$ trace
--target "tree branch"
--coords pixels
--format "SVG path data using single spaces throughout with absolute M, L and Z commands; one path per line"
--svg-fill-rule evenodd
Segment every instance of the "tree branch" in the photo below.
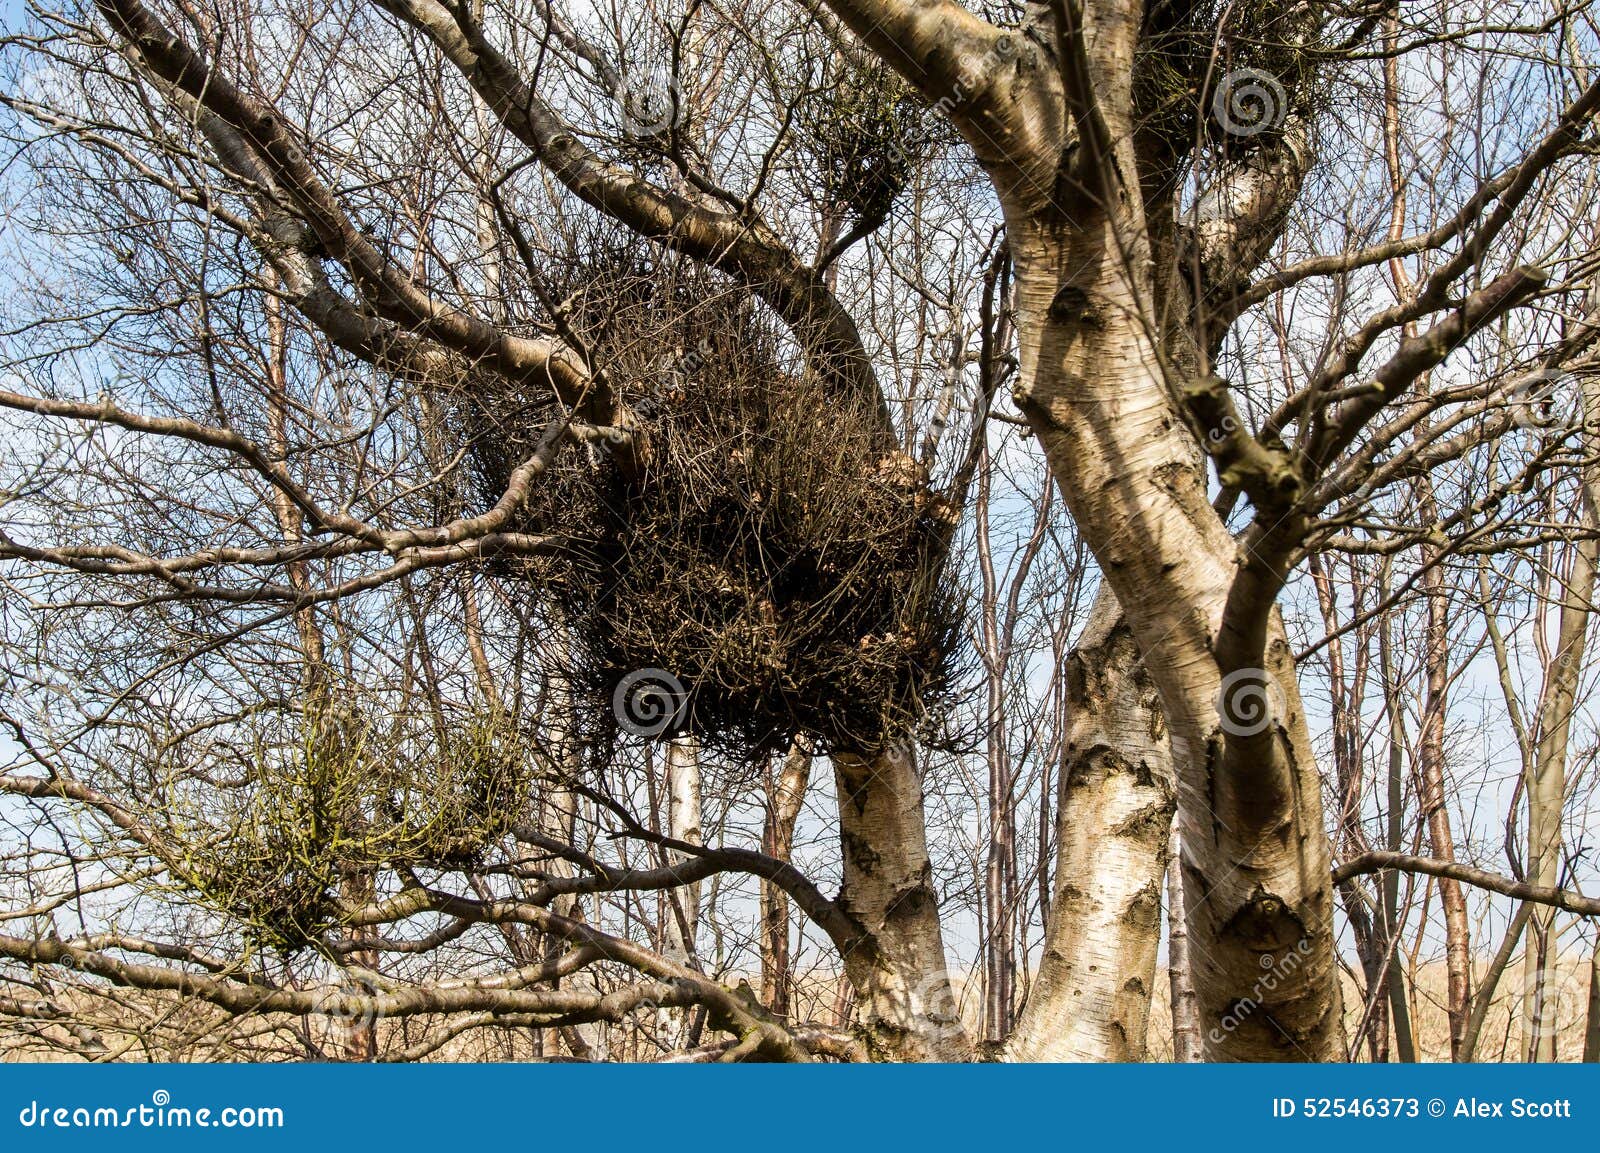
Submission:
M 1568 890 L 1516 881 L 1500 875 L 1455 862 L 1394 852 L 1374 850 L 1361 855 L 1332 870 L 1335 885 L 1356 876 L 1391 869 L 1451 879 L 1517 899 L 1550 906 L 1583 916 L 1600 917 L 1600 899 L 1590 898 Z

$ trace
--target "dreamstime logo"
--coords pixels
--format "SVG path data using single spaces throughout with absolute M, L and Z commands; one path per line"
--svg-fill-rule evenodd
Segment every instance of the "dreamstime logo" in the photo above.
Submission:
M 642 139 L 655 137 L 680 125 L 684 115 L 684 103 L 681 89 L 675 79 L 663 73 L 624 76 L 615 94 L 621 117 L 622 126 L 627 135 Z
M 909 991 L 909 1011 L 913 1020 L 907 1024 L 923 1035 L 948 1038 L 960 1035 L 963 1029 L 955 987 L 955 978 L 950 972 L 942 970 L 928 975 Z
M 1212 101 L 1212 114 L 1227 134 L 1243 137 L 1252 137 L 1281 126 L 1287 115 L 1287 96 L 1281 83 L 1271 75 L 1254 68 L 1244 68 L 1229 72 L 1221 78 Z
M 1553 683 L 1555 678 L 1565 675 L 1575 666 L 1581 669 L 1584 655 L 1584 645 L 1569 643 L 1558 649 L 1549 662 L 1549 670 L 1546 674 L 1547 682 Z
M 694 348 L 676 357 L 664 356 L 655 369 L 657 376 L 687 387 L 686 378 L 699 373 L 704 367 L 712 351 L 710 339 L 706 337 Z M 650 392 L 629 407 L 635 424 L 654 415 L 668 403 L 669 395 L 666 386 L 659 380 Z M 613 427 L 605 430 L 602 446 L 609 453 L 620 447 L 634 435 L 633 430 Z
M 655 737 L 680 724 L 688 705 L 688 692 L 680 680 L 670 672 L 659 668 L 647 668 L 630 673 L 621 680 L 613 694 L 612 711 L 620 727 L 635 736 Z
M 1582 391 L 1580 383 L 1574 375 L 1553 369 L 1536 371 L 1512 383 L 1506 391 L 1513 421 L 1520 428 L 1532 431 L 1571 430 L 1582 422 Z
M 685 1002 L 691 1002 L 698 991 L 694 983 L 686 978 L 678 977 L 669 977 L 644 991 L 636 1001 L 635 1010 L 664 1012 L 683 1008 Z
M 316 1010 L 317 1015 L 350 1031 L 364 1031 L 375 1026 L 383 1015 L 376 1010 L 375 999 L 381 991 L 368 979 L 354 978 L 340 986 L 328 986 Z
M 1561 1020 L 1578 1020 L 1580 1009 L 1559 979 L 1548 979 L 1540 974 L 1536 979 L 1534 988 L 1528 999 L 1527 1020 L 1541 1035 L 1559 1033 Z
M 970 55 L 962 57 L 959 62 L 961 70 L 960 79 L 963 88 L 972 86 L 993 70 L 1019 56 L 1022 47 L 1017 36 L 1007 33 L 996 37 L 982 55 Z
M 1218 1026 L 1209 1030 L 1209 1039 L 1214 1044 L 1221 1044 L 1225 1034 L 1231 1034 L 1261 1005 L 1263 997 L 1277 989 L 1279 985 L 1301 968 L 1313 951 L 1313 943 L 1309 937 L 1303 937 L 1280 958 L 1269 952 L 1262 953 L 1258 960 L 1263 973 L 1253 985 L 1248 995 L 1233 1002 L 1221 1019 Z
M 1286 706 L 1282 691 L 1267 672 L 1258 668 L 1242 668 L 1234 671 L 1223 678 L 1215 700 L 1215 705 L 1223 730 L 1230 735 L 1242 737 L 1254 736 L 1267 730 L 1285 713 Z
M 62 61 L 51 58 L 42 60 L 21 72 L 16 81 L 13 100 L 24 107 L 19 108 L 20 118 L 33 135 L 44 135 L 60 129 L 54 121 L 82 122 L 88 114 L 81 78 Z

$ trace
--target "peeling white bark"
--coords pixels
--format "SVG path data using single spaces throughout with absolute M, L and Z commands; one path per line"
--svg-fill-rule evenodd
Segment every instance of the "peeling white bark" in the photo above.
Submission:
M 1175 803 L 1171 758 L 1153 684 L 1144 671 L 1114 598 L 1102 591 L 1079 647 L 1068 657 L 1067 688 L 1070 712 L 1057 826 L 1058 837 L 1052 914 L 1037 978 L 1016 1030 L 1002 1052 L 1007 1059 L 1025 1061 L 1138 1061 L 1144 1058 L 1160 931 L 1161 888 Z
M 843 882 L 838 902 L 866 928 L 865 942 L 843 958 L 847 977 L 856 993 L 858 1022 L 870 1053 L 877 1059 L 905 1061 L 965 1061 L 973 1056 L 945 959 L 938 903 L 927 848 L 920 774 L 910 750 L 892 749 L 873 756 L 833 754 L 843 856 Z
M 1326 840 L 1318 777 L 1288 648 L 1269 605 L 1257 606 L 1272 621 L 1261 663 L 1278 703 L 1271 723 L 1245 741 L 1224 735 L 1217 706 L 1223 675 L 1214 647 L 1235 571 L 1236 546 L 1206 499 L 1203 476 L 1194 464 L 1194 442 L 1172 398 L 1144 302 L 1154 298 L 1136 231 L 1112 224 L 1053 223 L 1012 219 L 1011 238 L 1017 262 L 1022 371 L 1017 401 L 1027 413 L 1077 524 L 1122 606 L 1168 721 L 1178 785 L 1178 811 L 1196 990 L 1209 1056 L 1218 1059 L 1336 1059 L 1343 1054 Z
M 666 757 L 668 784 L 667 810 L 668 836 L 692 845 L 702 845 L 701 780 L 698 744 L 692 737 L 679 737 L 668 743 Z M 673 908 L 667 920 L 668 954 L 681 963 L 689 964 L 695 953 L 695 934 L 701 902 L 702 882 L 697 881 L 669 890 Z M 674 854 L 674 859 L 681 860 L 683 855 Z

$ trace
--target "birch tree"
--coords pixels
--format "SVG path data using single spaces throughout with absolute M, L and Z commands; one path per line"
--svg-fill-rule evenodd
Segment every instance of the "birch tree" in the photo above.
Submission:
M 270 0 L 99 0 L 40 9 L 8 42 L 17 213 L 39 283 L 8 319 L 8 408 L 32 450 L 8 484 L 7 572 L 91 653 L 97 612 L 159 622 L 176 670 L 242 662 L 260 699 L 281 700 L 264 654 L 275 622 L 342 630 L 342 685 L 376 690 L 365 727 L 340 729 L 339 755 L 242 756 L 244 796 L 279 787 L 271 765 L 357 790 L 338 845 L 382 874 L 290 911 L 298 944 L 370 970 L 331 999 L 247 948 L 226 960 L 133 933 L 3 936 L 12 963 L 188 998 L 230 1015 L 338 1012 L 430 1023 L 394 1051 L 427 1056 L 467 1028 L 526 1029 L 575 1056 L 608 1056 L 612 1026 L 656 1014 L 668 1035 L 616 1034 L 687 1059 L 1138 1059 L 1144 1057 L 1169 867 L 1182 891 L 1184 1032 L 1213 1060 L 1337 1060 L 1350 1052 L 1334 891 L 1373 871 L 1432 877 L 1590 916 L 1595 906 L 1551 871 L 1557 772 L 1542 774 L 1538 872 L 1510 880 L 1459 862 L 1444 795 L 1449 560 L 1592 539 L 1539 497 L 1586 466 L 1585 414 L 1567 398 L 1593 360 L 1592 239 L 1567 221 L 1594 206 L 1595 30 L 1586 6 L 1465 15 L 1445 5 L 1179 4 L 1078 0 L 970 9 L 950 0 L 833 0 L 724 9 L 643 2 L 620 11 L 442 0 L 339 0 L 307 9 Z M 605 743 L 618 726 L 530 665 L 581 640 L 578 623 L 540 598 L 617 587 L 564 519 L 602 481 L 647 494 L 693 474 L 670 411 L 681 393 L 757 420 L 802 407 L 815 455 L 850 461 L 860 483 L 815 488 L 841 507 L 903 510 L 934 543 L 930 579 L 961 546 L 975 476 L 1022 431 L 1054 488 L 1012 573 L 1021 591 L 1061 513 L 1096 569 L 1092 610 L 1062 626 L 1052 656 L 1061 712 L 1053 765 L 1035 776 L 1016 765 L 1005 728 L 1017 612 L 980 547 L 975 583 L 989 589 L 977 645 L 985 669 L 983 1013 L 967 1017 L 943 884 L 951 735 L 907 722 L 861 733 L 849 690 L 803 701 L 777 673 L 753 707 L 786 702 L 794 731 L 758 734 L 825 753 L 833 785 L 823 818 L 836 895 L 795 863 L 797 811 L 829 775 L 689 754 L 694 700 L 726 686 L 670 680 L 638 737 L 672 743 L 640 760 Z M 1342 629 L 1313 557 L 1414 557 L 1394 596 L 1420 585 L 1431 597 L 1420 756 L 1431 855 L 1357 848 L 1353 718 L 1335 722 L 1337 800 L 1326 801 L 1306 660 Z M 116 767 L 109 733 L 155 679 L 126 624 L 80 719 L 92 740 L 16 711 L 9 795 L 83 812 L 162 885 L 200 887 L 178 829 L 150 823 L 165 785 Z M 826 944 L 845 1020 L 779 1003 L 788 903 Z M 1040 843 L 1037 969 L 1021 918 L 1016 786 L 1058 780 Z M 471 842 L 429 843 L 355 783 L 377 755 L 396 794 L 464 798 L 424 826 L 468 822 Z M 294 318 L 296 375 L 319 358 L 332 370 L 285 403 L 253 344 L 270 309 Z M 1379 925 L 1356 931 L 1369 1003 L 1403 1001 L 1392 965 L 1402 911 L 1388 888 Z M 739 977 L 717 886 L 751 883 L 765 1001 Z M 1449 898 L 1452 1037 L 1470 1050 L 1464 907 Z M 515 955 L 510 970 L 460 977 L 439 950 L 494 932 Z M 680 335 L 707 316 L 733 318 L 709 360 L 747 375 L 687 371 Z M 1300 637 L 1287 613 L 1302 570 L 1326 600 L 1324 636 Z M 73 435 L 100 453 L 76 518 Z M 1408 739 L 1397 677 L 1383 685 L 1395 758 Z M 215 818 L 217 774 L 198 762 L 179 766 Z M 917 648 L 919 617 L 855 645 Z M 132 349 L 144 375 L 100 384 L 102 363 Z M 95 437 L 161 445 L 162 461 L 125 458 Z M 169 756 L 174 735 L 147 719 L 144 758 Z M 18 624 L 16 653 L 45 649 L 49 626 Z M 419 966 L 408 981 L 369 973 L 378 956 Z M 235 673 L 206 671 L 209 700 L 236 693 Z M 460 434 L 490 402 L 505 404 L 488 432 Z M 919 663 L 957 662 L 943 631 Z M 189 493 L 221 462 L 225 495 Z M 642 894 L 663 894 L 661 917 L 641 925 Z M 277 429 L 287 411 L 305 427 L 292 447 Z M 43 239 L 73 276 L 42 267 Z M 597 235 L 621 271 L 593 263 Z

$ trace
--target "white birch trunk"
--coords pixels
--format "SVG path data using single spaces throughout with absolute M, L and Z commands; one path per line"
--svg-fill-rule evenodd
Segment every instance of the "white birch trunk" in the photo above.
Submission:
M 1333 932 L 1333 904 L 1318 775 L 1287 643 L 1271 606 L 1255 606 L 1267 629 L 1260 660 L 1266 723 L 1242 736 L 1224 733 L 1218 706 L 1225 685 L 1214 647 L 1234 577 L 1237 548 L 1207 500 L 1203 474 L 1195 467 L 1193 438 L 1176 408 L 1140 302 L 1151 299 L 1143 253 L 1127 248 L 1130 230 L 1022 220 L 1008 207 L 1017 270 L 1022 375 L 1018 400 L 1031 421 L 1072 514 L 1116 595 L 1160 697 L 1177 771 L 1179 823 L 1196 989 L 1209 1056 L 1215 1059 L 1339 1060 L 1344 1054 Z
M 870 1052 L 876 1059 L 904 1061 L 965 1061 L 973 1055 L 945 959 L 938 903 L 927 847 L 920 773 L 910 750 L 894 749 L 872 756 L 833 754 L 844 867 L 839 903 L 865 927 L 866 940 L 843 958 L 846 974 L 855 992 L 858 1024 Z
M 1054 893 L 1039 972 L 1015 1032 L 1002 1051 L 1008 1059 L 1023 1061 L 1138 1061 L 1144 1058 L 1160 935 L 1161 887 L 1175 802 L 1171 758 L 1153 684 L 1146 675 L 1113 597 L 1102 591 L 1078 648 L 1070 656 L 1066 682 L 1069 716 L 1058 817 Z

